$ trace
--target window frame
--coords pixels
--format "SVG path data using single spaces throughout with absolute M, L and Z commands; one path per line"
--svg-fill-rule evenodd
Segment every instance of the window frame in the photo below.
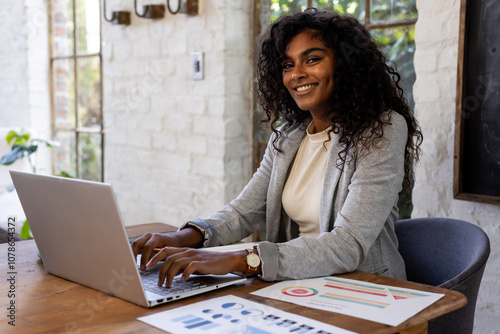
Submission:
M 474 88 L 476 94 L 472 94 L 472 89 L 468 90 L 468 87 L 474 79 L 469 73 L 469 60 L 470 54 L 477 54 L 477 50 L 470 45 L 470 36 L 476 36 L 470 32 L 479 26 L 479 21 L 474 20 L 473 12 L 475 4 L 470 0 L 460 0 L 460 18 L 457 65 L 457 79 L 456 96 L 455 119 L 454 142 L 453 183 L 453 199 L 495 205 L 500 205 L 500 196 L 477 191 L 472 193 L 463 183 L 478 183 L 477 178 L 484 170 L 482 163 L 475 161 L 475 163 L 478 167 L 474 173 L 468 172 L 465 166 L 465 162 L 469 158 L 465 152 L 465 146 L 467 142 L 475 142 L 473 137 L 481 134 L 477 127 L 471 127 L 467 133 L 466 124 L 472 121 L 471 116 L 478 109 L 470 107 L 467 103 L 469 99 L 482 107 L 482 103 L 485 95 L 480 92 L 483 87 L 479 86 Z M 473 150 L 479 148 L 476 146 L 472 146 Z M 478 6 L 482 5 L 480 1 Z
M 65 132 L 74 136 L 75 142 L 73 149 L 75 150 L 75 177 L 80 178 L 81 173 L 80 166 L 80 146 L 79 142 L 82 135 L 100 134 L 100 149 L 101 153 L 99 157 L 100 161 L 99 181 L 104 183 L 104 120 L 103 107 L 104 103 L 103 88 L 102 44 L 101 0 L 97 0 L 99 8 L 99 51 L 94 53 L 78 53 L 77 0 L 67 0 L 72 2 L 73 6 L 72 18 L 74 25 L 72 35 L 73 45 L 73 49 L 71 54 L 60 56 L 54 56 L 53 51 L 54 41 L 53 34 L 54 30 L 53 23 L 53 3 L 59 0 L 48 0 L 49 24 L 49 53 L 50 93 L 51 119 L 51 128 L 53 138 L 57 132 Z M 100 101 L 100 116 L 99 129 L 84 128 L 80 125 L 81 121 L 79 117 L 78 100 L 78 59 L 97 57 L 99 58 L 99 67 L 100 83 L 99 87 Z M 58 60 L 66 60 L 73 61 L 73 79 L 74 89 L 73 93 L 75 97 L 73 107 L 74 107 L 75 127 L 61 127 L 56 124 L 55 103 L 54 74 L 54 62 Z M 52 161 L 53 161 L 52 168 L 54 175 L 56 172 L 56 166 L 57 152 L 53 152 Z

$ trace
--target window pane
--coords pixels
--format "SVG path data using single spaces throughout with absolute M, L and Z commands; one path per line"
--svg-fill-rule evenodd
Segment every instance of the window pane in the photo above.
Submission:
M 53 61 L 53 78 L 54 110 L 54 123 L 57 129 L 68 129 L 76 127 L 75 114 L 75 100 L 74 77 L 74 61 L 71 59 L 61 59 Z
M 292 13 L 304 10 L 307 6 L 307 0 L 271 0 L 271 21 L 275 21 L 279 17 L 288 13 Z
M 100 53 L 100 13 L 99 0 L 77 0 L 76 8 L 77 12 L 77 50 L 78 54 L 93 53 Z
M 74 29 L 73 12 L 73 0 L 61 0 L 57 1 L 52 1 L 52 54 L 54 57 L 70 55 L 74 53 L 73 33 Z
M 374 22 L 378 21 L 395 20 L 399 20 L 417 18 L 418 14 L 416 7 L 416 0 L 371 0 L 371 21 Z
M 361 21 L 364 21 L 365 9 L 365 0 L 312 0 L 312 7 L 316 8 L 319 10 L 334 10 L 342 14 L 349 14 L 354 16 Z M 275 20 L 281 16 L 292 12 L 302 11 L 307 8 L 308 0 L 271 0 L 271 21 Z
M 101 125 L 101 84 L 100 61 L 100 56 L 77 58 L 78 70 L 78 108 L 79 126 L 89 128 L 100 129 Z
M 338 12 L 342 14 L 347 14 L 351 15 L 355 17 L 362 22 L 364 22 L 365 16 L 365 0 L 355 0 L 357 1 L 349 0 L 333 0 L 333 9 Z
M 101 181 L 101 133 L 79 133 L 79 164 L 80 178 L 88 180 Z
M 401 80 L 400 85 L 403 89 L 411 109 L 413 109 L 414 105 L 412 90 L 413 85 L 416 79 L 413 61 L 415 50 L 415 45 L 414 36 L 415 30 L 414 26 L 405 26 L 388 29 L 375 29 L 371 31 L 378 44 L 379 44 L 391 63 L 395 64 L 397 70 L 401 76 Z
M 59 131 L 55 133 L 55 139 L 61 143 L 61 146 L 54 148 L 55 156 L 55 173 L 58 174 L 61 172 L 68 172 L 74 176 L 76 176 L 76 167 L 75 136 L 74 132 Z

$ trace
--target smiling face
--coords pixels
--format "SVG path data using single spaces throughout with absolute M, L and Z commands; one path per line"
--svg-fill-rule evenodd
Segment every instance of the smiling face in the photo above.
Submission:
M 286 58 L 282 63 L 283 73 L 283 83 L 300 109 L 310 111 L 314 119 L 321 119 L 323 115 L 330 110 L 335 86 L 334 80 L 335 58 L 333 51 L 329 48 L 309 29 L 293 37 L 285 50 Z

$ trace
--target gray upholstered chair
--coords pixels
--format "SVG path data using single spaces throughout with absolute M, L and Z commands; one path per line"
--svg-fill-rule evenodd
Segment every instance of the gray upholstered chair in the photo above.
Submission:
M 432 334 L 449 334 L 472 333 L 477 296 L 485 266 L 490 252 L 490 246 L 489 239 L 482 229 L 470 223 L 460 220 L 445 218 L 419 218 L 396 221 L 395 227 L 399 242 L 399 250 L 405 261 L 408 280 L 458 291 L 467 296 L 468 304 L 462 308 L 430 321 L 428 332 Z

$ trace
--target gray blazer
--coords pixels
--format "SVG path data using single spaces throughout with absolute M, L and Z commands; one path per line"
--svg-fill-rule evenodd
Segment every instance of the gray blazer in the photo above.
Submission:
M 398 241 L 394 231 L 394 224 L 398 217 L 397 203 L 404 173 L 404 155 L 407 136 L 407 124 L 402 116 L 392 111 L 389 115 L 391 123 L 384 127 L 384 135 L 374 148 L 353 150 L 352 160 L 344 165 L 343 169 L 336 168 L 336 163 L 342 147 L 338 140 L 338 135 L 333 136 L 326 169 L 320 205 L 320 233 L 318 237 L 304 236 L 298 237 L 298 226 L 283 212 L 281 202 L 282 192 L 288 172 L 305 132 L 306 125 L 295 124 L 283 130 L 278 144 L 283 153 L 274 152 L 271 138 L 260 166 L 240 195 L 221 210 L 204 219 L 198 219 L 188 222 L 181 227 L 193 226 L 199 229 L 205 236 L 204 246 L 224 245 L 239 241 L 266 226 L 266 242 L 258 243 L 257 247 L 262 260 L 262 279 L 269 281 L 306 278 L 351 272 L 357 269 L 402 279 L 406 278 L 404 263 L 398 251 Z

